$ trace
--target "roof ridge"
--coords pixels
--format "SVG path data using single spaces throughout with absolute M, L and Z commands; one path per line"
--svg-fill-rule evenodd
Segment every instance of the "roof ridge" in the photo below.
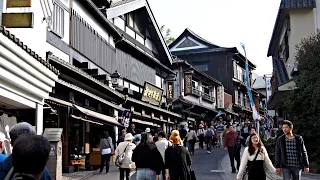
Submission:
M 58 70 L 46 60 L 39 56 L 36 52 L 32 50 L 26 45 L 18 38 L 3 26 L 1 24 L 0 26 L 0 34 L 2 34 L 18 46 L 22 49 L 28 54 L 38 61 L 39 62 L 45 66 L 50 70 L 56 74 L 59 75 L 59 70 Z

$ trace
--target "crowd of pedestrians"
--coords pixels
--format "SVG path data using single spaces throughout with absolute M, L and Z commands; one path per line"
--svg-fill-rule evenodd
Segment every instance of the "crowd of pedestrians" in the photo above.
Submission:
M 229 124 L 225 125 L 221 122 L 213 123 L 209 128 L 206 123 L 201 122 L 197 131 L 190 127 L 188 131 L 183 127 L 178 130 L 173 130 L 169 136 L 165 133 L 160 128 L 154 131 L 147 127 L 143 133 L 135 127 L 133 123 L 128 131 L 124 130 L 121 133 L 116 144 L 113 144 L 112 139 L 106 131 L 101 134 L 100 146 L 101 154 L 101 161 L 100 174 L 106 165 L 106 173 L 109 173 L 110 162 L 110 158 L 114 153 L 116 157 L 116 164 L 119 168 L 120 180 L 129 180 L 131 171 L 136 171 L 137 175 L 136 180 L 194 180 L 191 168 L 195 142 L 199 141 L 199 148 L 204 149 L 206 144 L 208 153 L 211 153 L 212 144 L 221 145 L 229 154 L 232 173 L 237 173 L 237 179 L 260 180 L 266 180 L 265 165 L 271 173 L 282 174 L 283 180 L 300 180 L 302 170 L 305 174 L 309 172 L 309 164 L 307 152 L 302 137 L 293 133 L 293 124 L 285 119 L 282 123 L 282 129 L 284 134 L 277 138 L 275 150 L 275 167 L 270 159 L 268 153 L 254 127 L 245 126 L 245 132 L 236 128 Z M 30 124 L 24 122 L 14 125 L 10 131 L 10 142 L 12 146 L 12 154 L 8 156 L 4 154 L 5 148 L 5 142 L 8 142 L 4 134 L 0 133 L 0 175 L 0 179 L 9 180 L 51 180 L 51 176 L 46 166 L 51 148 L 50 144 L 44 137 L 36 135 L 36 132 Z M 240 161 L 240 153 L 243 144 L 245 147 Z M 248 135 L 245 138 L 246 131 Z

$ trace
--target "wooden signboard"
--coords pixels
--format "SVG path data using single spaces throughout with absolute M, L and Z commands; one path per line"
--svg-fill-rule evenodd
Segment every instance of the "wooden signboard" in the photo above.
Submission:
M 174 97 L 174 82 L 168 82 L 167 85 L 167 100 L 172 100 Z
M 7 8 L 11 8 L 26 7 L 31 7 L 31 0 L 7 0 Z
M 185 74 L 184 83 L 184 95 L 188 95 L 192 94 L 192 74 Z
M 32 12 L 28 12 L 26 13 L 3 13 L 2 16 L 2 25 L 8 28 L 33 28 L 33 25 L 34 15 Z
M 145 81 L 144 89 L 142 95 L 142 100 L 145 101 L 146 101 L 154 105 L 159 105 L 161 103 L 163 91 L 162 89 L 157 87 L 150 83 L 146 82 Z

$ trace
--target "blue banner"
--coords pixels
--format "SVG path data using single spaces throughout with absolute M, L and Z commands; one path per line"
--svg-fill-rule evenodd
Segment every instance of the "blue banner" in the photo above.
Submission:
M 245 73 L 246 71 L 245 77 L 246 89 L 247 87 L 247 92 L 249 99 L 250 103 L 253 113 L 253 119 L 255 120 L 259 120 L 260 118 L 260 117 L 256 109 L 253 98 L 251 90 L 251 88 L 249 74 L 249 68 L 247 56 L 245 48 L 245 45 L 242 43 L 240 43 L 244 51 L 246 61 L 245 66 Z

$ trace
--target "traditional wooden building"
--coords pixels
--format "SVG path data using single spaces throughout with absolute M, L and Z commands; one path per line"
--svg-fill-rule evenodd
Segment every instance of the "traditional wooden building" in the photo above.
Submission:
M 55 18 L 53 24 L 65 29 L 60 29 L 60 34 L 52 30 L 47 30 L 47 42 L 65 55 L 54 52 L 47 52 L 47 59 L 61 71 L 57 85 L 46 102 L 57 111 L 58 116 L 47 115 L 45 121 L 47 122 L 46 127 L 63 127 L 63 165 L 68 172 L 73 164 L 74 155 L 87 155 L 91 165 L 97 165 L 99 152 L 96 152 L 101 132 L 107 130 L 115 142 L 122 127 L 123 112 L 130 112 L 130 120 L 140 129 L 144 131 L 147 127 L 154 129 L 160 127 L 168 132 L 180 121 L 182 116 L 174 112 L 166 97 L 166 84 L 175 80 L 175 73 L 167 66 L 172 64 L 172 58 L 160 32 L 149 6 L 146 2 L 114 3 L 100 4 L 96 1 L 97 5 L 88 0 L 82 1 L 75 0 L 70 3 L 53 3 L 52 7 L 60 10 L 53 13 L 54 17 L 68 16 L 70 18 Z M 132 8 L 132 3 L 137 5 Z M 135 19 L 129 19 L 132 15 Z
M 172 69 L 177 73 L 177 81 L 171 83 L 168 87 L 170 93 L 168 94 L 170 98 L 175 109 L 177 109 L 189 126 L 195 127 L 195 125 L 199 125 L 201 120 L 209 124 L 213 121 L 218 113 L 219 109 L 224 109 L 224 88 L 222 84 L 218 81 L 205 73 L 197 69 L 184 60 L 177 58 L 173 62 Z
M 252 119 L 252 113 L 246 88 L 245 83 L 245 57 L 235 48 L 229 48 L 221 47 L 210 42 L 204 39 L 187 28 L 176 40 L 169 45 L 170 50 L 173 55 L 185 60 L 189 63 L 196 68 L 221 82 L 225 88 L 227 93 L 233 95 L 233 111 L 239 114 L 242 119 Z M 251 71 L 257 67 L 249 61 L 250 80 L 251 82 Z M 228 114 L 233 116 L 235 119 L 234 112 L 228 113 Z
M 38 134 L 42 134 L 44 128 L 43 115 L 47 110 L 43 99 L 47 99 L 58 78 L 59 71 L 26 45 L 16 36 L 4 27 L 0 25 L 0 131 L 7 135 L 6 139 L 10 139 L 9 134 L 10 128 L 15 124 L 22 121 L 27 122 L 34 126 Z M 6 152 L 9 154 L 12 152 L 8 151 Z

